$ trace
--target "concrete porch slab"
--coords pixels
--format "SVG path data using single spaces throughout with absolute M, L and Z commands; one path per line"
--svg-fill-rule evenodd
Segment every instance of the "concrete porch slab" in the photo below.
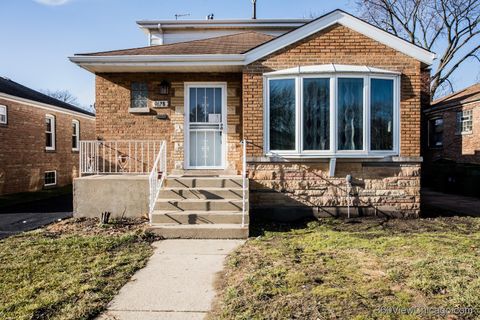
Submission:
M 137 272 L 108 306 L 107 311 L 98 319 L 117 319 L 121 320 L 138 319 L 203 319 L 210 310 L 215 294 L 213 283 L 216 274 L 222 270 L 225 257 L 238 246 L 244 243 L 244 240 L 181 240 L 166 240 L 154 243 L 155 250 L 146 267 Z

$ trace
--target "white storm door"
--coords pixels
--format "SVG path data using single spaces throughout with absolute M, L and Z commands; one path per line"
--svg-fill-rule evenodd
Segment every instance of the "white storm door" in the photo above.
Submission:
M 186 88 L 187 93 L 186 98 L 186 136 L 187 146 L 185 154 L 186 156 L 186 168 L 191 169 L 222 169 L 225 165 L 226 105 L 226 95 L 225 85 L 201 84 L 203 85 L 187 85 Z

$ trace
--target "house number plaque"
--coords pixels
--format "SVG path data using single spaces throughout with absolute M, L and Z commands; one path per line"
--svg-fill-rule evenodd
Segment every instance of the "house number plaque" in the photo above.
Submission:
M 169 106 L 168 100 L 159 100 L 154 102 L 154 107 L 157 108 L 164 108 Z

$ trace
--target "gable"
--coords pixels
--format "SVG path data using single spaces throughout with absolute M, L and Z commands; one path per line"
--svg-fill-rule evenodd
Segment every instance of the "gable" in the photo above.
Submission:
M 364 65 L 373 67 L 375 66 L 391 70 L 396 70 L 400 71 L 399 66 L 418 64 L 418 60 L 374 40 L 364 35 L 339 24 L 335 24 L 329 27 L 291 44 L 257 60 L 248 65 L 251 67 L 262 65 L 268 69 L 273 70 L 277 70 L 301 66 L 331 64 Z
M 246 52 L 245 63 L 249 64 L 279 50 L 302 40 L 330 27 L 338 24 L 363 35 L 373 40 L 411 57 L 428 65 L 432 64 L 435 58 L 435 54 L 374 26 L 343 11 L 339 10 L 335 10 L 305 25 L 261 45 Z

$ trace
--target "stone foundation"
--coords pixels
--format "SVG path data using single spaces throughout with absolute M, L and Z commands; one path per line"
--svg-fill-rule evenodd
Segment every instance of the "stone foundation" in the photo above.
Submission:
M 289 219 L 288 215 L 301 216 L 308 212 L 318 215 L 337 216 L 347 214 L 349 204 L 351 215 L 379 215 L 409 217 L 418 217 L 420 213 L 420 162 L 409 163 L 401 162 L 342 161 L 338 160 L 334 177 L 329 177 L 329 162 L 303 162 L 261 163 L 249 162 L 248 167 L 250 182 L 250 207 L 253 212 L 269 212 Z M 352 176 L 352 187 L 350 193 L 350 199 L 348 199 L 346 178 L 347 174 Z

